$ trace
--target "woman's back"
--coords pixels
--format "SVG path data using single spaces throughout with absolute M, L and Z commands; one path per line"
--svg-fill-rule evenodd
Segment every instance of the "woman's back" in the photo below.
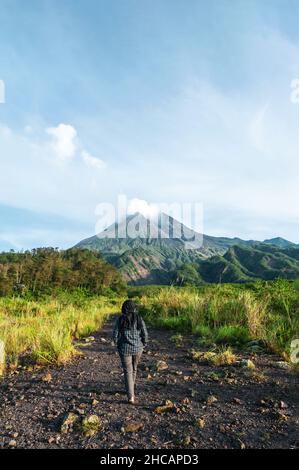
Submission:
M 128 355 L 132 355 L 137 354 L 142 351 L 147 341 L 148 337 L 147 330 L 143 319 L 139 317 L 132 325 L 128 325 L 124 324 L 124 319 L 122 315 L 117 321 L 115 325 L 113 336 L 114 343 L 117 344 L 118 349 L 121 354 Z
M 113 341 L 117 346 L 121 361 L 124 373 L 125 385 L 129 403 L 134 405 L 135 401 L 135 386 L 138 363 L 142 355 L 143 349 L 148 339 L 148 335 L 145 323 L 138 313 L 138 306 L 132 301 L 127 299 L 122 306 L 122 314 L 116 321 L 113 333 Z

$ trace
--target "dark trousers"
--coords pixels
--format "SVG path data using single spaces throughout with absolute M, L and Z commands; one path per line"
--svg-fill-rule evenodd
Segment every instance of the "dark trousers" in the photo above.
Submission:
M 137 373 L 137 367 L 143 353 L 141 352 L 135 355 L 126 355 L 120 354 L 120 357 L 124 374 L 124 377 L 126 392 L 129 400 L 134 397 L 134 392 Z

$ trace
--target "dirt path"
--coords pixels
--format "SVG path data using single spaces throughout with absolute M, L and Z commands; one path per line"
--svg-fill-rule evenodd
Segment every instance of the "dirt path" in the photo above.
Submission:
M 254 371 L 240 367 L 212 367 L 208 364 L 196 363 L 187 355 L 195 340 L 191 337 L 185 338 L 182 347 L 176 347 L 171 339 L 172 333 L 150 329 L 151 341 L 140 368 L 137 388 L 138 406 L 130 408 L 126 405 L 118 356 L 110 342 L 113 321 L 109 321 L 103 330 L 94 336 L 95 340 L 82 348 L 82 355 L 71 364 L 62 368 L 41 369 L 30 372 L 20 370 L 0 381 L 0 448 L 12 447 L 33 448 L 232 448 L 256 447 L 275 448 L 295 448 L 299 447 L 298 416 L 298 376 L 275 366 L 279 358 L 265 355 L 252 357 L 257 367 Z M 88 438 L 76 430 L 63 434 L 60 429 L 63 417 L 71 412 L 81 417 L 96 414 L 102 419 L 102 427 L 94 437 Z M 172 400 L 175 405 L 175 409 L 160 415 L 153 411 L 166 400 Z M 144 427 L 137 432 L 123 432 L 123 427 L 133 422 L 141 423 Z M 160 360 L 167 361 L 168 369 L 155 374 L 152 368 Z M 211 394 L 218 400 L 208 405 L 207 400 Z

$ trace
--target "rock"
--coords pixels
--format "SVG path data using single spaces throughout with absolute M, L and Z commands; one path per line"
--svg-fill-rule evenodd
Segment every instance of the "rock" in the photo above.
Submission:
M 244 403 L 241 399 L 237 398 L 235 398 L 233 399 L 234 403 L 235 403 L 239 405 L 243 405 Z
M 185 398 L 180 402 L 184 405 L 189 405 L 190 403 L 190 402 L 189 398 Z
M 102 424 L 100 418 L 96 415 L 89 415 L 82 419 L 81 429 L 83 433 L 86 437 L 91 437 L 95 435 L 98 431 Z
M 189 436 L 187 436 L 183 438 L 182 443 L 182 444 L 186 446 L 190 445 L 191 441 L 191 437 Z
M 162 372 L 160 371 L 166 370 L 168 369 L 168 365 L 165 361 L 159 360 L 158 362 L 157 360 L 156 367 L 156 371 L 158 372 Z
M 162 414 L 166 412 L 173 411 L 176 409 L 176 408 L 173 402 L 167 399 L 163 405 L 157 407 L 154 411 L 157 414 Z
M 141 422 L 130 422 L 126 424 L 122 427 L 123 432 L 128 433 L 132 433 L 137 432 L 144 428 L 144 424 Z
M 255 340 L 247 343 L 247 348 L 251 350 L 252 352 L 256 353 L 264 351 L 266 349 L 266 345 L 265 341 L 261 340 Z
M 288 363 L 284 361 L 278 361 L 278 362 L 273 363 L 274 367 L 285 370 L 288 370 L 290 367 L 289 363 Z
M 57 441 L 56 440 L 54 437 L 50 437 L 48 440 L 48 443 L 51 444 Z
M 280 401 L 279 406 L 280 409 L 287 409 L 288 407 L 288 406 L 284 401 Z
M 73 429 L 74 424 L 78 421 L 79 417 L 73 413 L 67 413 L 63 420 L 60 430 L 61 430 L 61 433 L 66 434 L 69 432 L 71 432 Z
M 95 340 L 96 339 L 92 336 L 86 338 L 83 340 L 87 343 L 94 342 Z
M 187 381 L 191 381 L 192 379 L 192 377 L 190 376 L 185 376 L 187 375 L 183 376 L 183 380 L 187 382 Z
M 275 413 L 276 418 L 280 421 L 282 421 L 286 422 L 290 419 L 289 418 L 283 411 L 279 410 L 278 409 Z
M 9 446 L 9 447 L 13 448 L 17 446 L 17 444 L 16 440 L 12 439 L 13 440 L 10 440 L 8 444 Z
M 15 440 L 17 438 L 19 434 L 17 433 L 19 432 L 16 432 L 12 434 L 12 436 Z
M 202 418 L 198 418 L 200 419 L 197 419 L 196 423 L 199 428 L 202 429 L 205 427 L 205 423 L 206 424 L 204 419 Z
M 209 395 L 206 401 L 207 405 L 211 405 L 217 402 L 218 400 L 218 398 L 217 397 L 213 395 Z
M 42 381 L 46 383 L 50 383 L 52 380 L 52 375 L 49 373 L 48 373 L 42 377 Z

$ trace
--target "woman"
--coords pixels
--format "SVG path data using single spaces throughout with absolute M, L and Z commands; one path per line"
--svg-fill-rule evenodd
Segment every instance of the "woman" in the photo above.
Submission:
M 142 354 L 144 346 L 145 346 L 148 340 L 148 335 L 145 323 L 138 313 L 137 305 L 132 300 L 126 300 L 122 306 L 122 314 L 116 321 L 113 334 L 113 341 L 117 346 L 121 361 L 124 373 L 125 385 L 129 404 L 135 404 L 135 395 L 134 391 L 137 372 L 137 366 Z

